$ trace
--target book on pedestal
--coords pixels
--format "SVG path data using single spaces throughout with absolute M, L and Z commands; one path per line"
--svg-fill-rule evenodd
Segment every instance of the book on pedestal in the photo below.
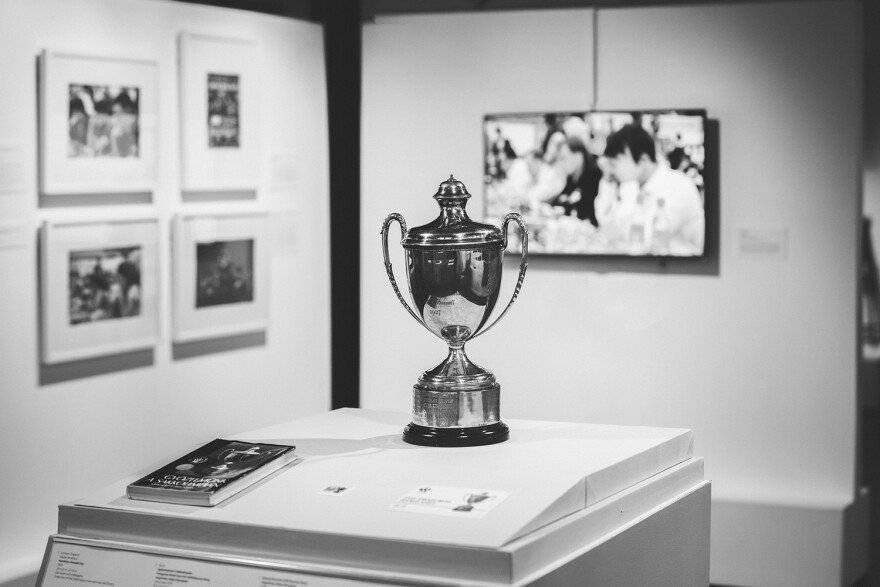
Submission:
M 126 491 L 128 498 L 133 499 L 201 506 L 214 506 L 285 466 L 300 459 L 295 454 L 295 446 L 263 443 L 253 443 L 235 440 L 217 439 L 163 466 L 128 486 Z

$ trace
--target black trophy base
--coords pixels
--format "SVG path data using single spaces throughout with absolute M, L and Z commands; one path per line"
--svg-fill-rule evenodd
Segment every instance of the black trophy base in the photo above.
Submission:
M 403 433 L 403 440 L 408 443 L 416 445 L 439 447 L 464 447 L 489 445 L 503 442 L 509 439 L 509 429 L 502 421 L 482 426 L 446 428 L 429 427 L 411 423 L 406 426 Z

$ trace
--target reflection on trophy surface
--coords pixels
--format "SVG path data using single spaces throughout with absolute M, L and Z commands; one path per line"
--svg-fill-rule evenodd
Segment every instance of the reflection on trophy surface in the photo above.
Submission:
M 499 407 L 500 387 L 491 372 L 471 362 L 463 351 L 465 343 L 493 327 L 508 311 L 520 291 L 527 265 L 528 233 L 521 216 L 516 213 L 505 216 L 501 228 L 471 221 L 464 209 L 470 195 L 463 184 L 450 176 L 434 196 L 441 208 L 440 216 L 429 224 L 408 230 L 402 216 L 393 212 L 385 220 L 381 233 L 387 274 L 398 299 L 416 320 L 447 343 L 450 352 L 444 362 L 422 374 L 413 388 L 412 422 L 404 431 L 404 440 L 414 444 L 437 446 L 469 446 L 502 442 L 509 437 L 508 427 L 500 420 Z M 510 301 L 497 319 L 486 327 L 499 295 L 504 251 L 507 246 L 507 227 L 512 220 L 518 223 L 521 232 L 522 254 L 519 277 Z M 399 222 L 402 234 L 401 243 L 406 252 L 408 283 L 415 309 L 408 304 L 401 294 L 395 280 L 388 253 L 387 238 L 390 223 Z

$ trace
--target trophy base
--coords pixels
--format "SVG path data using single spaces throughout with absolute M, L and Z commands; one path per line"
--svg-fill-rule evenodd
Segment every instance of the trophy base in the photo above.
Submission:
M 437 447 L 459 447 L 488 445 L 506 441 L 509 437 L 508 427 L 500 421 L 500 386 L 491 373 L 469 361 L 464 353 L 463 346 L 450 347 L 450 356 L 436 368 L 423 374 L 413 388 L 412 419 L 403 434 L 403 441 L 412 444 Z
M 492 424 L 471 427 L 441 428 L 420 425 L 411 423 L 405 427 L 403 434 L 403 440 L 408 443 L 417 445 L 437 447 L 463 447 L 489 445 L 503 442 L 509 439 L 509 428 L 501 421 Z

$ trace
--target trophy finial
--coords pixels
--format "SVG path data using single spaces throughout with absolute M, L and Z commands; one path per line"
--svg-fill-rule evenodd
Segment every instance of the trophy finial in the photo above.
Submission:
M 449 179 L 440 184 L 438 191 L 434 196 L 434 198 L 440 201 L 449 200 L 461 200 L 470 198 L 471 196 L 468 192 L 464 184 L 455 178 L 451 173 Z

